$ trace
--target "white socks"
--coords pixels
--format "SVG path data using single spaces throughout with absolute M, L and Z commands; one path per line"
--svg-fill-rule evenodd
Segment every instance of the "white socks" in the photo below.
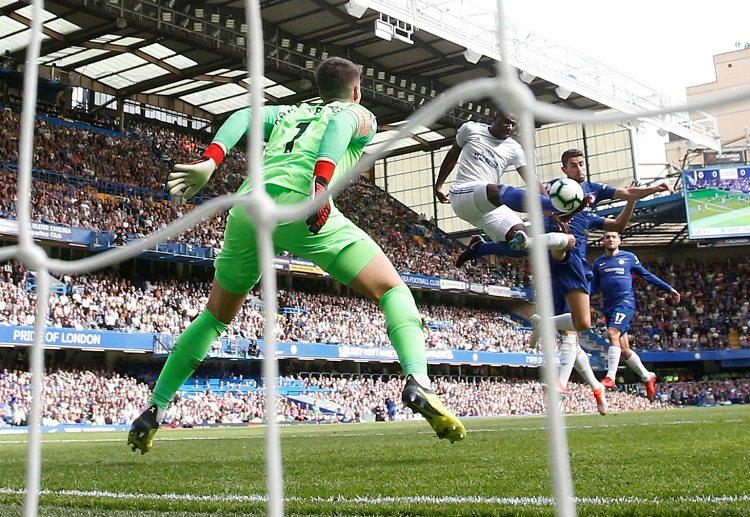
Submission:
M 576 352 L 577 348 L 578 348 L 577 335 L 572 333 L 561 334 L 560 361 L 560 367 L 559 380 L 563 387 L 566 387 L 575 364 Z
M 626 364 L 637 374 L 640 376 L 642 381 L 644 382 L 648 381 L 651 377 L 651 373 L 646 369 L 642 363 L 640 358 L 636 352 L 632 352 L 630 357 L 625 360 Z
M 621 347 L 617 346 L 610 345 L 608 352 L 608 365 L 607 376 L 613 380 L 617 379 L 616 378 L 616 374 L 620 359 L 621 355 Z
M 576 370 L 584 377 L 584 379 L 592 388 L 597 389 L 601 386 L 594 374 L 587 355 L 581 347 L 577 347 L 577 351 L 575 361 Z
M 551 250 L 562 250 L 567 247 L 569 242 L 569 238 L 568 234 L 562 233 L 548 233 L 542 235 L 536 239 L 540 243 L 548 249 Z M 531 243 L 535 239 L 530 239 L 530 245 L 532 245 Z
M 556 329 L 560 331 L 577 331 L 573 323 L 572 313 L 566 313 L 561 315 L 555 316 L 551 318 L 554 324 Z
M 156 404 L 150 401 L 149 401 L 147 406 L 144 408 L 143 412 L 145 412 L 151 408 L 152 406 L 156 406 L 157 408 L 155 418 L 158 424 L 161 424 L 164 418 L 166 411 L 167 410 L 159 408 Z
M 431 382 L 428 376 L 426 375 L 420 374 L 416 374 L 412 376 L 417 382 L 420 386 L 426 389 L 431 390 Z

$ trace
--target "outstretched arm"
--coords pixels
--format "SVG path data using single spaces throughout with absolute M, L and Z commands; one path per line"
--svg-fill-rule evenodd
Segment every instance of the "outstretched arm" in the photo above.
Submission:
M 593 274 L 590 291 L 590 295 L 594 295 L 596 293 L 600 290 L 600 279 L 599 275 L 598 270 L 595 266 L 592 272 Z
M 637 275 L 653 285 L 665 291 L 669 292 L 675 303 L 679 303 L 681 297 L 680 293 L 667 283 L 649 271 L 642 265 L 637 258 L 635 263 L 632 267 L 632 271 Z
M 462 149 L 458 144 L 454 143 L 453 145 L 446 155 L 441 164 L 437 178 L 434 187 L 434 196 L 442 203 L 449 203 L 448 197 L 442 190 L 443 184 L 455 167 L 457 161 Z
M 168 175 L 167 188 L 170 195 L 175 196 L 181 203 L 193 197 L 208 181 L 215 170 L 222 162 L 226 153 L 233 148 L 243 135 L 247 133 L 250 127 L 251 119 L 251 110 L 248 108 L 238 111 L 233 114 L 224 122 L 211 143 L 201 155 L 201 159 L 188 163 L 175 164 L 173 172 Z M 261 117 L 264 130 L 264 138 L 268 138 L 278 117 L 279 106 L 267 106 L 262 108 Z
M 620 232 L 624 230 L 631 218 L 635 208 L 636 200 L 630 199 L 623 208 L 617 218 L 605 218 L 603 225 L 603 229 L 606 231 L 615 231 Z
M 656 185 L 647 187 L 634 186 L 617 188 L 614 193 L 613 199 L 626 200 L 638 200 L 655 193 L 660 192 L 672 192 L 673 190 L 671 186 L 666 182 L 662 182 Z

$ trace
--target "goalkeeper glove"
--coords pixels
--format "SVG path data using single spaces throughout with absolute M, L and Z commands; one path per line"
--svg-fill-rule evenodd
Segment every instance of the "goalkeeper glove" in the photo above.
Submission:
M 313 198 L 325 194 L 335 169 L 335 163 L 325 160 L 318 160 L 315 165 L 315 169 L 311 186 L 311 197 Z M 313 234 L 318 234 L 327 221 L 331 211 L 330 201 L 326 200 L 320 208 L 306 219 L 306 223 L 309 231 Z
M 173 172 L 169 174 L 166 186 L 170 195 L 180 198 L 181 203 L 188 200 L 197 194 L 197 193 L 208 181 L 215 170 L 223 160 L 225 152 L 221 146 L 216 143 L 211 143 L 208 147 L 202 154 L 202 159 L 184 164 L 175 164 Z

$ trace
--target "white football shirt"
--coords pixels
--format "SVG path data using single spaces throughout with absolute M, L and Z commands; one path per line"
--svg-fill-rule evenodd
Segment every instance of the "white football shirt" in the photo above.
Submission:
M 521 145 L 511 137 L 501 140 L 492 135 L 489 130 L 490 126 L 486 124 L 474 122 L 467 122 L 460 127 L 457 133 L 456 142 L 462 149 L 458 162 L 458 171 L 454 186 L 473 184 L 495 184 L 500 183 L 500 179 L 506 168 L 510 166 L 519 167 L 527 164 L 524 152 Z

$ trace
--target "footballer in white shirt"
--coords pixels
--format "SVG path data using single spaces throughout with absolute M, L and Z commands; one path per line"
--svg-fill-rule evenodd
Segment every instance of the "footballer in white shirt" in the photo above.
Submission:
M 524 202 L 527 191 L 503 183 L 502 178 L 507 168 L 512 167 L 525 179 L 527 163 L 522 146 L 512 138 L 517 128 L 517 116 L 497 109 L 491 125 L 469 121 L 459 128 L 455 142 L 443 160 L 434 187 L 434 194 L 441 203 L 450 203 L 457 216 L 482 230 L 495 243 L 506 242 L 513 251 L 525 250 L 531 243 L 524 223 L 518 213 L 524 211 Z M 574 238 L 564 233 L 548 233 L 539 238 L 549 250 L 566 250 L 574 244 Z M 555 212 L 541 182 L 537 178 L 533 187 L 538 188 L 544 211 Z M 442 191 L 444 182 L 457 165 L 459 170 L 449 196 Z M 464 254 L 457 265 L 461 265 L 472 256 Z M 482 243 L 476 236 L 469 246 Z

